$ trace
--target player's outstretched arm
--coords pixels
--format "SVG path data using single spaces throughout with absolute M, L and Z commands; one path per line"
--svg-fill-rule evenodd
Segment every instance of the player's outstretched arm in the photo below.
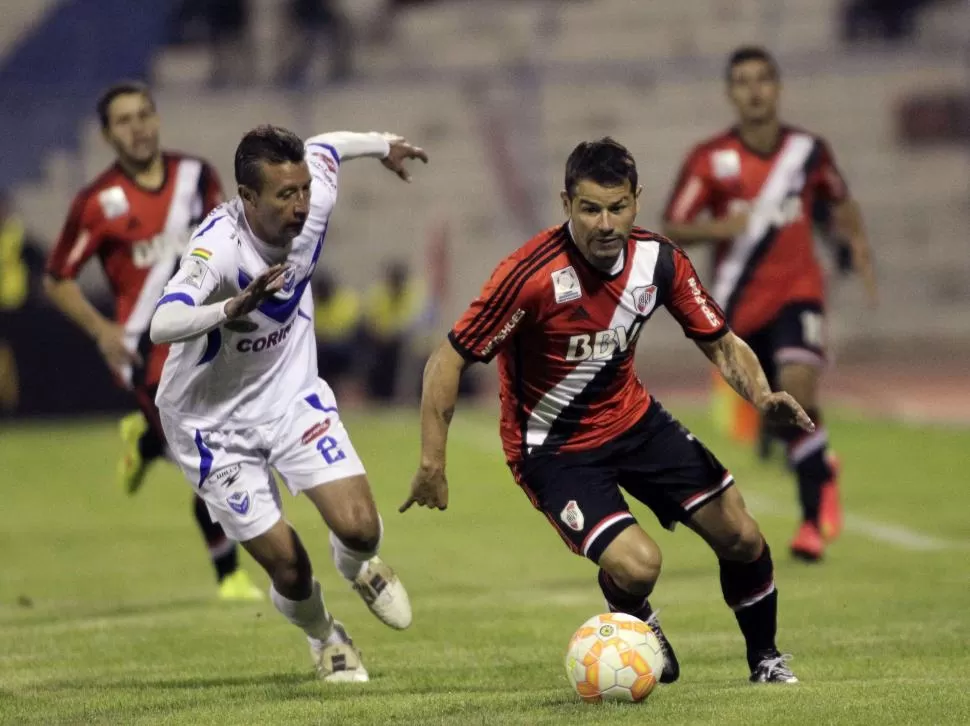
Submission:
M 460 377 L 467 363 L 449 341 L 445 341 L 430 357 L 424 371 L 421 407 L 421 456 L 419 468 L 412 482 L 410 495 L 400 508 L 399 512 L 404 512 L 414 504 L 444 510 L 448 503 L 448 490 L 445 472 L 447 435 L 457 401 Z
M 874 308 L 878 303 L 878 289 L 867 235 L 860 207 L 854 199 L 848 197 L 833 208 L 833 217 L 836 234 L 848 242 L 852 255 L 853 268 L 861 277 L 870 303 Z
M 363 133 L 344 131 L 337 131 L 319 135 L 306 140 L 308 148 L 316 145 L 328 148 L 336 155 L 337 162 L 359 158 L 375 158 L 380 160 L 383 165 L 406 182 L 410 182 L 411 177 L 404 164 L 408 159 L 418 159 L 427 164 L 429 156 L 422 148 L 412 145 L 404 138 L 396 134 L 371 132 Z
M 755 354 L 747 344 L 731 331 L 714 341 L 697 341 L 697 345 L 717 367 L 723 377 L 736 392 L 756 407 L 772 422 L 778 424 L 794 424 L 807 431 L 813 431 L 815 427 L 810 418 L 792 396 L 784 392 L 772 392 L 763 370 Z
M 743 212 L 716 219 L 711 219 L 686 222 L 665 221 L 663 228 L 663 234 L 680 245 L 729 239 L 744 233 L 747 228 L 749 217 L 748 213 Z
M 43 284 L 47 296 L 58 309 L 96 342 L 103 357 L 111 369 L 119 372 L 127 365 L 142 363 L 138 353 L 126 349 L 124 329 L 101 314 L 87 299 L 77 282 L 72 279 L 58 279 L 50 275 L 45 275 Z

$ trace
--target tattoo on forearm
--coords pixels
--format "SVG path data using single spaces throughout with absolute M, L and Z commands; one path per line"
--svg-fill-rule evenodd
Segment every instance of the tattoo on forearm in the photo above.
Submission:
M 750 402 L 754 401 L 762 394 L 769 391 L 769 386 L 753 354 L 749 356 L 744 356 L 742 347 L 734 344 L 724 344 L 720 350 L 721 354 L 719 367 L 723 377 L 736 392 Z

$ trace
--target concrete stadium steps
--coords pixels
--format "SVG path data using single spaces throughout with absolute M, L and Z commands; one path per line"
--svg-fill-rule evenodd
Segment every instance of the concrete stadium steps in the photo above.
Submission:
M 600 0 L 595 3 L 565 2 L 554 5 L 537 3 L 510 3 L 499 11 L 465 2 L 412 8 L 402 13 L 397 42 L 398 50 L 406 55 L 405 65 L 447 64 L 467 67 L 498 62 L 528 46 L 536 58 L 552 62 L 648 59 L 659 59 L 682 55 L 720 55 L 728 52 L 742 42 L 768 42 L 788 53 L 817 49 L 832 40 L 837 22 L 836 0 L 814 3 L 786 3 L 773 9 L 760 2 L 697 1 L 689 3 L 668 0 L 637 3 L 624 0 Z M 407 55 L 408 48 L 421 48 L 418 54 Z
M 525 238 L 503 196 L 479 112 L 481 98 L 498 99 L 506 120 L 530 125 L 509 142 L 516 152 L 524 134 L 537 161 L 522 164 L 535 190 L 542 219 L 554 224 L 562 217 L 557 195 L 565 155 L 582 139 L 611 134 L 632 148 L 638 159 L 645 191 L 641 223 L 654 228 L 678 167 L 691 144 L 726 127 L 732 118 L 719 73 L 723 55 L 741 42 L 764 40 L 794 67 L 784 69 L 784 116 L 828 138 L 867 217 L 883 290 L 882 308 L 868 311 L 857 280 L 833 282 L 833 335 L 837 342 L 871 336 L 891 339 L 926 330 L 952 336 L 970 332 L 970 315 L 965 282 L 970 276 L 962 243 L 970 218 L 965 192 L 970 178 L 970 153 L 949 149 L 908 151 L 897 146 L 893 108 L 907 93 L 937 87 L 963 87 L 967 72 L 956 64 L 933 66 L 916 54 L 892 56 L 835 50 L 839 0 L 780 0 L 770 7 L 761 0 L 607 0 L 548 3 L 526 1 L 487 6 L 468 0 L 406 9 L 390 46 L 360 48 L 357 61 L 369 80 L 359 85 L 290 95 L 267 90 L 209 93 L 179 91 L 207 80 L 209 56 L 200 50 L 163 53 L 156 65 L 165 146 L 209 157 L 232 190 L 232 154 L 242 133 L 260 122 L 289 126 L 302 135 L 337 129 L 398 131 L 428 148 L 433 164 L 415 171 L 416 183 L 407 186 L 364 161 L 345 169 L 323 265 L 359 288 L 372 281 L 386 258 L 403 257 L 422 270 L 428 234 L 444 219 L 451 225 L 453 298 L 443 316 L 452 319 L 487 276 L 496 261 Z M 39 233 L 54 238 L 82 172 L 87 182 L 111 160 L 94 123 L 86 132 L 79 161 L 57 154 L 46 162 L 46 183 L 22 189 L 20 205 Z M 282 35 L 281 0 L 256 0 L 260 78 L 270 78 Z M 532 107 L 515 112 L 530 96 L 522 89 L 501 92 L 506 67 L 524 55 L 553 70 Z M 660 320 L 648 333 L 652 344 L 675 350 L 687 345 L 675 324 Z M 498 85 L 472 96 L 455 69 Z M 399 80 L 417 68 L 413 81 Z

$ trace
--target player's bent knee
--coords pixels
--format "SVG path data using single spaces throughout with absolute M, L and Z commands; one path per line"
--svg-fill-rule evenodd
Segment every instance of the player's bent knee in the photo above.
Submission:
M 620 588 L 628 592 L 637 593 L 648 591 L 652 589 L 654 584 L 660 576 L 661 564 L 659 560 L 640 560 L 631 558 L 617 563 L 607 571 Z
M 610 575 L 619 587 L 628 592 L 635 593 L 649 592 L 660 575 L 662 564 L 662 555 L 658 546 L 639 527 L 629 527 L 608 546 L 598 564 Z
M 736 524 L 722 535 L 721 540 L 716 548 L 718 556 L 722 559 L 741 562 L 752 562 L 760 556 L 764 541 L 763 536 L 756 521 L 748 515 L 744 515 L 736 520 Z
M 309 595 L 312 585 L 312 567 L 305 550 L 301 547 L 295 551 L 279 557 L 272 563 L 268 573 L 274 585 L 279 592 L 287 596 L 295 595 L 297 599 L 302 599 Z
M 331 523 L 331 530 L 347 547 L 356 551 L 367 551 L 376 550 L 380 542 L 381 534 L 381 525 L 379 516 L 374 507 L 361 503 L 350 508 L 340 517 L 334 519 Z
M 341 480 L 323 484 L 305 492 L 321 513 L 332 533 L 350 548 L 359 551 L 366 551 L 376 548 L 379 543 L 381 535 L 381 523 L 367 479 L 363 476 L 356 476 Z
M 303 599 L 308 596 L 312 586 L 312 567 L 307 553 L 295 531 L 284 521 L 280 521 L 265 533 L 241 544 L 268 574 L 275 588 L 282 594 L 293 599 Z

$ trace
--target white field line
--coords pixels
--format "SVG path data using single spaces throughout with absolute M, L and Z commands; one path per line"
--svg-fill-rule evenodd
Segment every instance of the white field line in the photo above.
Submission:
M 892 523 L 876 520 L 849 512 L 844 513 L 844 531 L 861 536 L 871 541 L 890 545 L 907 551 L 925 551 L 970 550 L 970 542 L 947 539 Z M 462 443 L 485 453 L 493 454 L 497 459 L 503 456 L 496 426 L 490 427 L 480 424 L 456 421 L 451 434 L 453 438 L 460 439 Z M 753 512 L 794 519 L 798 516 L 794 506 L 764 495 L 746 490 L 742 485 L 745 501 Z

